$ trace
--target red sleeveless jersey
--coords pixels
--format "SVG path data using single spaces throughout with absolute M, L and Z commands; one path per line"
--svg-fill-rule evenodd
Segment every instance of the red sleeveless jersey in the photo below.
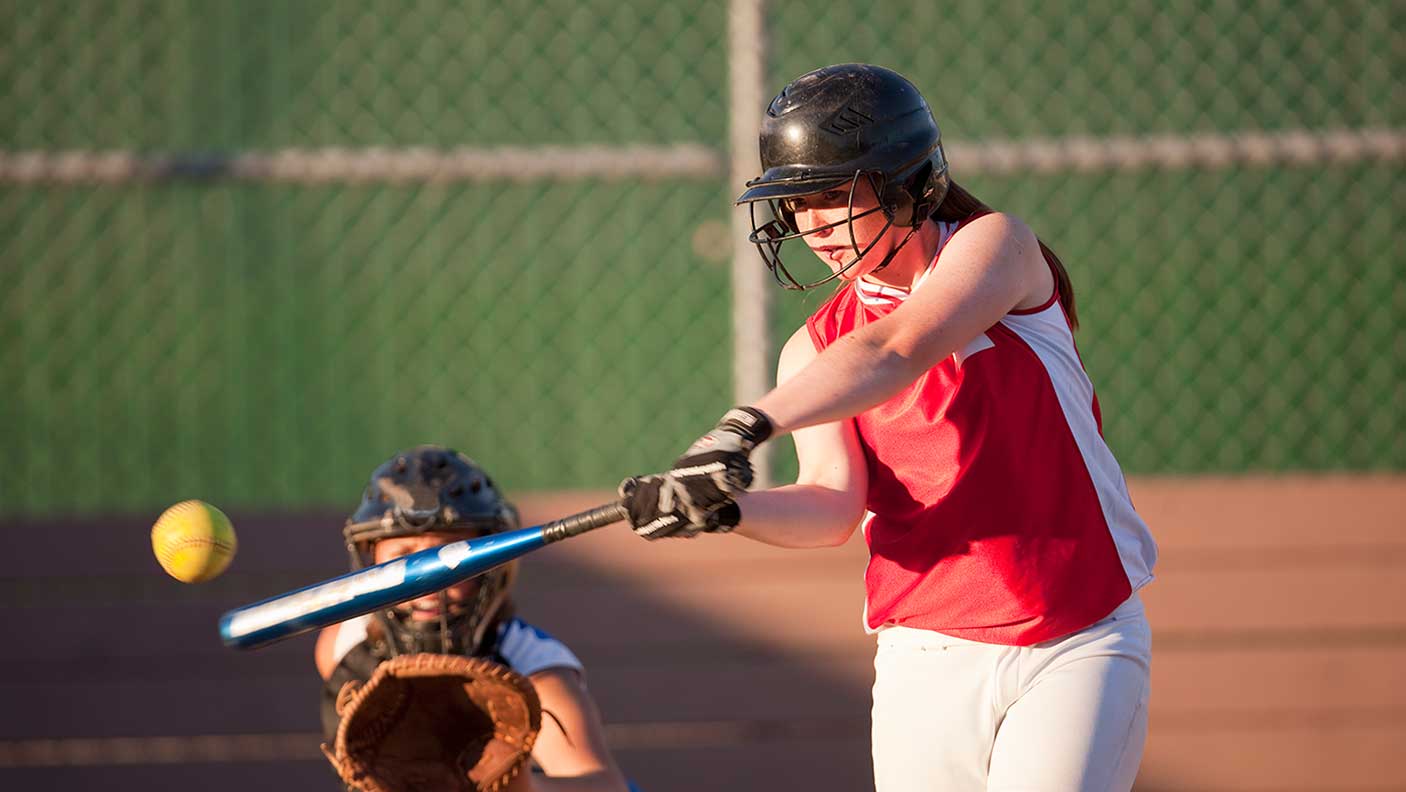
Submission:
M 864 532 L 871 556 L 866 572 L 865 621 L 870 631 L 897 624 L 999 645 L 1030 645 L 1078 631 L 1105 616 L 1151 579 L 1157 546 L 1133 508 L 1122 472 L 1102 438 L 1098 402 L 1076 351 L 1070 325 L 1055 294 L 1043 307 L 1012 312 L 895 396 L 853 419 L 867 460 L 869 481 Z M 908 292 L 860 280 L 846 286 L 808 318 L 807 327 L 818 350 L 843 335 L 894 310 Z M 939 251 L 924 278 L 941 269 L 941 250 L 962 225 L 943 223 Z

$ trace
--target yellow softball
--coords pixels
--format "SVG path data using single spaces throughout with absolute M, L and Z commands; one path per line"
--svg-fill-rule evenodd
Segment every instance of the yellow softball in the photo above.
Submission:
M 237 550 L 237 542 L 233 527 L 226 515 L 212 505 L 199 500 L 189 500 L 177 504 L 164 511 L 154 525 L 151 534 L 153 551 L 162 568 L 173 577 L 185 583 L 196 583 L 209 580 L 224 572 Z

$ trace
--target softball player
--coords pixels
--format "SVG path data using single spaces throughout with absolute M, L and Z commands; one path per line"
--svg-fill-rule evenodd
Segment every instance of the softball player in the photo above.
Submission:
M 422 652 L 460 654 L 494 660 L 529 678 L 538 694 L 545 717 L 531 757 L 545 775 L 522 774 L 511 788 L 515 792 L 538 790 L 570 790 L 574 792 L 623 792 L 628 788 L 606 745 L 598 709 L 585 687 L 581 662 L 563 643 L 514 615 L 509 592 L 517 567 L 512 564 L 381 613 L 346 621 L 321 631 L 315 649 L 315 663 L 324 681 L 322 696 L 323 729 L 330 743 L 340 721 L 336 701 L 343 686 L 350 681 L 365 682 L 381 662 L 395 655 Z M 489 476 L 466 456 L 439 446 L 422 446 L 396 455 L 373 472 L 370 483 L 344 531 L 353 570 L 454 541 L 519 528 L 516 509 L 500 495 Z
M 777 387 L 752 405 L 732 410 L 664 474 L 628 480 L 621 487 L 636 531 L 649 539 L 730 530 L 769 544 L 795 548 L 839 545 L 861 524 L 871 555 L 865 574 L 865 626 L 877 636 L 872 737 L 876 785 L 879 790 L 1127 790 L 1134 781 L 1146 732 L 1151 635 L 1136 592 L 1151 580 L 1156 546 L 1131 503 L 1121 470 L 1102 438 L 1099 405 L 1074 347 L 1074 293 L 1061 261 L 1018 218 L 991 210 L 951 180 L 937 125 L 925 100 L 907 80 L 886 68 L 849 63 L 807 73 L 785 87 L 767 109 L 760 137 L 763 173 L 738 200 L 754 210 L 753 241 L 781 285 L 798 290 L 835 281 L 839 288 L 783 346 Z M 797 483 L 751 494 L 749 453 L 759 442 L 793 432 L 800 465 Z M 783 242 L 800 238 L 830 271 L 807 283 L 780 256 Z

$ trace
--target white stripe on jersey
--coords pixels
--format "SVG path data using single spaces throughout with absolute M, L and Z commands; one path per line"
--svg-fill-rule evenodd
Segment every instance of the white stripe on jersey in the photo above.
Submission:
M 854 281 L 855 293 L 861 303 L 868 305 L 896 305 L 907 299 L 912 294 L 909 290 L 861 279 Z M 917 290 L 932 272 L 942 250 L 951 237 L 958 224 L 954 222 L 937 222 L 940 234 L 938 245 L 933 257 L 926 269 L 913 284 L 912 290 Z
M 1122 471 L 1099 431 L 1094 412 L 1094 390 L 1079 358 L 1069 326 L 1061 305 L 1056 301 L 1043 310 L 1028 314 L 1007 314 L 1000 322 L 1014 332 L 1033 350 L 1047 372 L 1066 420 L 1088 471 L 1104 516 L 1133 592 L 1151 581 L 1158 550 L 1148 528 L 1133 507 Z
M 995 344 L 987 334 L 983 332 L 970 342 L 953 354 L 954 361 L 958 368 L 969 358 L 979 352 L 988 349 L 994 348 Z

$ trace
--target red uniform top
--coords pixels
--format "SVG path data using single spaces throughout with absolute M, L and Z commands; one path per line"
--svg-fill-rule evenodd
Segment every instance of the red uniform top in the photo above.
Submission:
M 1055 293 L 1045 305 L 1011 313 L 889 400 L 853 418 L 868 463 L 865 533 L 871 556 L 865 575 L 867 629 L 898 624 L 996 644 L 1030 645 L 1078 631 L 1105 616 L 1151 579 L 1157 546 L 1133 508 L 1122 472 L 1102 438 L 1098 403 L 1074 345 L 1072 330 Z M 813 343 L 821 350 L 843 335 L 894 310 L 909 293 L 860 280 L 840 290 L 806 321 Z M 941 266 L 941 249 L 962 224 L 942 223 L 939 249 L 924 278 Z

